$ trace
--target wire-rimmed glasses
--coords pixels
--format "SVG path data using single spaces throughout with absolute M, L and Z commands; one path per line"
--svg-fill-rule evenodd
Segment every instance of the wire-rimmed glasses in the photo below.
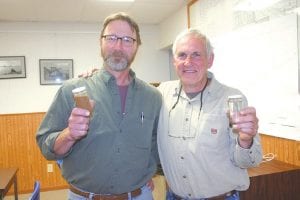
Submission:
M 116 44 L 119 39 L 122 41 L 122 45 L 129 47 L 133 46 L 133 45 L 136 40 L 137 39 L 131 38 L 133 37 L 127 36 L 119 37 L 115 35 L 105 35 L 101 36 L 102 39 L 103 37 L 105 41 L 110 44 Z

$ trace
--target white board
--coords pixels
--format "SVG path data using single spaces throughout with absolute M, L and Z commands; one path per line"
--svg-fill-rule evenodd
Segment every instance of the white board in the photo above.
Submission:
M 260 132 L 280 137 L 291 139 L 300 140 L 300 98 L 298 92 L 298 51 L 297 28 L 297 16 L 292 14 L 258 24 L 250 25 L 211 40 L 215 49 L 215 61 L 211 71 L 214 72 L 217 79 L 227 85 L 238 88 L 248 97 L 249 105 L 256 107 L 260 123 Z

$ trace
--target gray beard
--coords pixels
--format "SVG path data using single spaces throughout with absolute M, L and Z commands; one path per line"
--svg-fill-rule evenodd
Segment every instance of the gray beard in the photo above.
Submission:
M 122 71 L 128 68 L 129 66 L 128 61 L 124 58 L 123 58 L 117 62 L 116 61 L 113 56 L 108 57 L 105 61 L 105 62 L 110 69 L 114 71 Z

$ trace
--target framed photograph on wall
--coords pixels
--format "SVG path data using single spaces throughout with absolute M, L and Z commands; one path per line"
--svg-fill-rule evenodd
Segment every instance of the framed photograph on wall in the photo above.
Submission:
M 26 78 L 26 71 L 25 56 L 0 56 L 0 79 L 20 78 Z
M 40 74 L 40 84 L 43 85 L 59 85 L 63 83 L 65 81 L 69 79 L 73 78 L 73 59 L 41 59 L 39 60 Z

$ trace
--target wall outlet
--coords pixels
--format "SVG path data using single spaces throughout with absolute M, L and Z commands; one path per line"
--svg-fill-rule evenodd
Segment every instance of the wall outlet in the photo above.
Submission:
M 53 164 L 47 164 L 47 172 L 53 172 Z

